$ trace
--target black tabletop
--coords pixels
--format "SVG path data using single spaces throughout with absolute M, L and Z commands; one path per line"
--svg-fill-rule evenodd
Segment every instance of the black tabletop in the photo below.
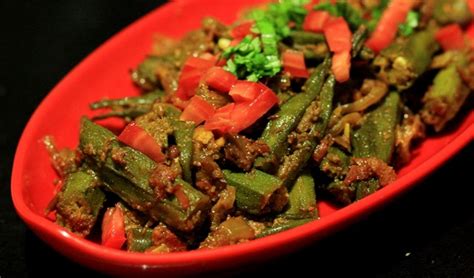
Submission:
M 81 60 L 109 37 L 149 11 L 161 5 L 164 1 L 137 0 L 131 1 L 96 0 L 64 1 L 5 0 L 0 2 L 0 111 L 1 115 L 0 126 L 0 248 L 0 277 L 12 277 L 54 275 L 68 273 L 94 275 L 98 274 L 63 257 L 41 241 L 29 230 L 15 213 L 10 196 L 10 174 L 15 149 L 21 132 L 34 109 L 57 82 Z M 470 176 L 474 162 L 474 144 L 470 143 L 464 150 L 410 191 L 353 225 L 295 253 L 267 263 L 215 274 L 219 276 L 224 274 L 239 275 L 264 274 L 274 275 L 283 273 L 296 274 L 308 273 L 312 276 L 399 277 L 474 277 L 474 210 L 473 206 L 474 184 Z

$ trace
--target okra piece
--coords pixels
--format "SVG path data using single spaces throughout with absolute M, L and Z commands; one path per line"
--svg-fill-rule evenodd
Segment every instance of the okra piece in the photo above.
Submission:
M 201 223 L 210 207 L 210 201 L 208 197 L 183 180 L 177 178 L 174 186 L 180 186 L 189 204 L 184 207 L 174 195 L 163 199 L 157 199 L 149 183 L 149 178 L 156 166 L 155 162 L 143 154 L 118 142 L 116 137 L 108 130 L 84 118 L 82 121 L 80 137 L 80 146 L 88 161 L 95 167 L 106 187 L 112 192 L 116 194 L 130 206 L 149 215 L 153 218 L 183 232 L 190 232 Z
M 322 88 L 319 100 L 320 112 L 317 121 L 312 126 L 308 134 L 302 135 L 302 139 L 297 144 L 297 149 L 292 153 L 285 157 L 277 172 L 277 177 L 284 181 L 287 186 L 294 181 L 301 171 L 306 165 L 308 161 L 311 157 L 319 141 L 324 137 L 327 126 L 333 110 L 333 104 L 335 80 L 334 76 L 330 75 Z
M 468 1 L 464 0 L 436 0 L 435 5 L 433 11 L 433 17 L 439 24 L 444 25 L 452 23 L 464 24 L 470 22 L 472 16 L 468 5 Z
M 356 200 L 360 200 L 369 195 L 376 192 L 380 187 L 379 181 L 376 179 L 371 179 L 369 180 L 363 181 L 359 181 L 354 183 L 353 186 L 356 190 L 355 194 L 355 198 Z
M 235 201 L 237 208 L 248 213 L 256 215 L 260 215 L 272 212 L 280 212 L 285 207 L 288 202 L 288 196 L 286 187 L 283 184 L 281 180 L 274 176 L 258 170 L 247 173 L 235 173 L 228 170 L 223 170 L 224 177 L 228 184 L 236 188 L 236 197 Z
M 434 31 L 430 29 L 426 30 L 420 31 L 412 35 L 408 38 L 394 43 L 380 53 L 374 60 L 373 65 L 377 72 L 377 76 L 382 80 L 389 84 L 394 86 L 399 90 L 403 90 L 409 88 L 420 75 L 426 71 L 431 62 L 432 55 L 438 50 L 438 45 L 434 37 Z
M 132 80 L 140 87 L 146 90 L 150 90 L 157 86 L 158 81 L 156 75 L 156 69 L 162 57 L 152 56 L 148 56 L 136 69 L 132 71 L 131 76 Z
M 295 30 L 290 32 L 289 36 L 294 44 L 311 44 L 326 43 L 325 38 L 323 34 L 316 33 L 312 32 L 302 31 L 295 31 Z
M 305 172 L 300 176 L 298 177 L 294 184 L 289 193 L 288 209 L 281 215 L 288 219 L 315 219 L 318 217 L 318 213 L 316 205 L 316 196 L 314 179 L 309 172 Z
M 366 26 L 365 25 L 361 25 L 361 27 L 360 25 L 354 34 L 353 33 L 352 44 L 352 58 L 356 58 L 359 55 L 363 48 L 368 35 L 368 30 Z
M 423 101 L 424 105 L 421 111 L 421 117 L 426 124 L 432 125 L 437 133 L 443 129 L 447 122 L 454 118 L 467 98 L 470 92 L 469 88 L 464 84 L 461 78 L 456 65 L 452 64 L 439 72 L 434 79 L 433 84 L 423 97 Z
M 399 122 L 400 112 L 400 95 L 396 92 L 392 92 L 388 94 L 380 105 L 366 115 L 361 127 L 353 132 L 352 140 L 353 153 L 354 157 L 376 157 L 387 163 L 391 160 L 392 154 L 394 150 L 396 127 Z
M 306 218 L 304 219 L 277 219 L 276 223 L 269 227 L 268 227 L 258 234 L 257 233 L 256 238 L 260 238 L 274 234 L 294 228 L 305 224 L 315 219 L 307 218 Z
M 192 123 L 176 120 L 174 120 L 173 123 L 174 130 L 173 134 L 175 138 L 176 143 L 180 153 L 179 156 L 179 160 L 182 170 L 183 175 L 183 179 L 188 182 L 192 182 L 192 162 L 193 144 L 192 139 L 194 131 L 194 126 Z
M 127 97 L 119 99 L 106 99 L 90 104 L 90 108 L 93 110 L 102 109 L 106 108 L 111 110 L 110 112 L 99 115 L 94 117 L 95 120 L 98 120 L 113 117 L 118 117 L 132 119 L 142 115 L 151 111 L 153 105 L 156 101 L 158 99 L 164 95 L 163 91 L 157 90 L 154 91 L 141 96 L 133 97 Z
M 129 209 L 122 203 L 118 203 L 123 213 L 124 217 L 124 223 L 126 235 L 127 243 L 127 250 L 134 252 L 144 252 L 153 245 L 152 236 L 153 229 L 145 226 L 147 221 L 147 220 L 140 215 L 135 211 Z
M 89 169 L 80 169 L 76 172 L 70 173 L 66 178 L 60 192 L 58 193 L 56 206 L 57 212 L 57 223 L 75 233 L 84 237 L 88 235 L 96 222 L 99 212 L 102 207 L 105 200 L 105 195 L 99 187 L 100 181 L 94 172 Z
M 294 130 L 300 121 L 308 107 L 319 95 L 329 70 L 331 62 L 329 58 L 326 58 L 323 63 L 319 65 L 306 82 L 304 92 L 303 92 L 292 97 L 285 103 L 281 107 L 277 113 L 275 118 L 269 121 L 260 139 L 268 145 L 270 149 L 270 155 L 263 157 L 258 157 L 255 162 L 255 167 L 267 171 L 273 166 L 286 154 L 288 147 L 287 139 L 290 132 Z
M 331 146 L 328 150 L 327 155 L 323 159 L 320 164 L 320 170 L 329 176 L 335 178 L 344 176 L 347 172 L 350 162 L 350 157 L 343 151 L 337 147 Z

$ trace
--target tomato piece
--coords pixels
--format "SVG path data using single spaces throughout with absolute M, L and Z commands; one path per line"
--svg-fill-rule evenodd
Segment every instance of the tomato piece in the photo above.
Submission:
M 193 57 L 189 57 L 184 64 L 179 76 L 178 87 L 176 94 L 179 98 L 183 100 L 187 100 L 193 96 L 203 76 L 207 70 L 214 66 L 217 60 L 212 54 L 207 55 L 203 54 L 204 58 Z
M 473 49 L 474 49 L 474 21 L 470 23 L 465 32 L 466 37 L 469 42 L 470 47 Z
M 261 91 L 261 87 L 255 82 L 247 81 L 243 80 L 241 81 L 237 81 L 234 85 L 229 92 L 229 94 L 236 103 L 253 101 L 259 95 Z
M 336 80 L 341 83 L 346 81 L 349 80 L 350 76 L 351 58 L 350 51 L 342 51 L 344 52 L 336 53 L 334 54 L 332 60 L 332 71 L 334 75 Z
M 307 78 L 309 77 L 309 73 L 306 67 L 305 62 L 304 56 L 303 52 L 299 51 L 287 50 L 282 54 L 282 63 L 285 71 L 289 73 L 291 76 L 296 77 Z
M 415 0 L 392 0 L 387 7 L 383 13 L 379 21 L 375 30 L 371 35 L 366 44 L 370 48 L 377 53 L 385 48 L 390 45 L 395 38 L 398 31 L 398 26 L 404 22 L 408 13 L 413 7 L 415 3 Z
M 180 120 L 187 121 L 191 121 L 198 125 L 208 119 L 213 115 L 215 111 L 214 107 L 202 98 L 196 95 L 191 98 L 190 103 L 186 107 L 180 116 Z
M 307 14 L 303 23 L 303 30 L 307 31 L 318 32 L 322 32 L 324 26 L 328 20 L 329 20 L 330 16 L 329 12 L 325 11 L 312 11 Z
M 104 215 L 102 226 L 102 245 L 112 248 L 116 249 L 120 249 L 126 240 L 125 234 L 125 230 L 124 217 L 122 210 L 119 206 L 115 206 L 115 207 L 107 209 Z
M 458 24 L 450 24 L 440 29 L 436 32 L 435 37 L 437 41 L 445 51 L 450 50 L 459 50 L 464 48 L 464 39 L 463 32 L 461 28 Z
M 237 77 L 233 74 L 225 70 L 221 67 L 213 67 L 208 70 L 204 76 L 204 82 L 211 88 L 216 90 L 220 92 L 224 92 L 226 93 L 230 91 L 232 87 L 237 81 Z
M 260 93 L 253 101 L 249 102 L 245 102 L 237 103 L 231 113 L 231 121 L 233 125 L 229 128 L 228 132 L 231 133 L 236 134 L 252 125 L 254 123 L 266 113 L 275 105 L 278 104 L 278 98 L 274 92 L 270 89 L 261 83 L 256 83 L 260 89 Z
M 251 29 L 253 26 L 255 22 L 253 20 L 249 20 L 249 21 L 242 22 L 242 23 L 234 27 L 230 32 L 231 37 L 234 39 L 242 39 L 247 36 L 247 35 L 252 34 Z
M 142 128 L 138 126 L 135 122 L 130 122 L 124 129 L 118 137 L 118 140 L 136 150 L 141 152 L 149 157 L 156 162 L 161 162 L 165 160 L 165 156 L 162 152 L 160 144 L 146 131 Z
M 274 92 L 263 84 L 254 82 L 244 81 L 247 83 L 240 83 L 242 87 L 252 92 L 257 90 L 258 94 L 253 100 L 243 101 L 236 103 L 229 104 L 217 110 L 215 114 L 205 123 L 204 127 L 208 130 L 213 130 L 225 133 L 231 133 L 236 134 L 252 125 L 254 123 L 272 108 L 276 104 L 278 103 L 278 98 Z M 239 85 L 239 81 L 232 90 Z
M 469 9 L 472 15 L 473 14 L 474 16 L 474 0 L 467 0 L 467 2 Z
M 324 34 L 327 42 L 331 51 L 334 52 L 350 51 L 352 47 L 352 34 L 346 21 L 341 16 L 336 18 L 332 18 L 325 24 L 324 29 Z
M 212 117 L 205 122 L 204 128 L 208 130 L 213 131 L 211 130 L 220 131 L 221 133 L 225 133 L 234 125 L 231 119 L 231 114 L 235 107 L 235 103 L 230 103 L 216 110 L 216 111 Z

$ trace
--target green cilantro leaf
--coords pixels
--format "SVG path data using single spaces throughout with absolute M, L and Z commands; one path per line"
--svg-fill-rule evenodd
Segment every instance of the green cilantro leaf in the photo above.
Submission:
M 420 14 L 414 11 L 410 11 L 408 14 L 405 22 L 399 26 L 399 33 L 403 36 L 409 36 L 414 33 L 414 29 L 418 27 L 419 24 Z

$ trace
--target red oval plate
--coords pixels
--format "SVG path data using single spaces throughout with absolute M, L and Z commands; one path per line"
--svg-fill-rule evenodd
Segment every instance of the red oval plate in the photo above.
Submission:
M 453 155 L 474 138 L 474 113 L 471 109 L 449 133 L 427 139 L 416 151 L 415 158 L 399 172 L 399 177 L 394 183 L 360 201 L 339 210 L 327 203 L 320 203 L 321 219 L 291 230 L 243 244 L 219 248 L 214 250 L 204 250 L 170 254 L 155 255 L 132 253 L 105 248 L 93 242 L 81 239 L 69 233 L 44 217 L 44 211 L 49 201 L 53 196 L 55 174 L 50 164 L 48 155 L 40 141 L 47 134 L 54 135 L 59 146 L 76 146 L 78 141 L 79 120 L 82 115 L 92 115 L 88 108 L 89 103 L 105 97 L 114 98 L 138 94 L 129 77 L 129 69 L 135 67 L 151 49 L 153 34 L 158 33 L 178 37 L 188 31 L 199 27 L 202 16 L 214 16 L 226 23 L 231 23 L 237 15 L 228 11 L 236 11 L 265 2 L 264 0 L 227 1 L 213 0 L 185 0 L 168 3 L 139 20 L 112 38 L 90 55 L 60 82 L 44 100 L 37 109 L 27 125 L 19 143 L 14 162 L 12 177 L 12 195 L 14 204 L 19 215 L 37 235 L 61 253 L 82 264 L 98 270 L 113 274 L 128 275 L 140 272 L 148 274 L 183 274 L 222 269 L 236 266 L 244 263 L 264 260 L 293 251 L 344 226 L 383 204 L 410 187 Z

